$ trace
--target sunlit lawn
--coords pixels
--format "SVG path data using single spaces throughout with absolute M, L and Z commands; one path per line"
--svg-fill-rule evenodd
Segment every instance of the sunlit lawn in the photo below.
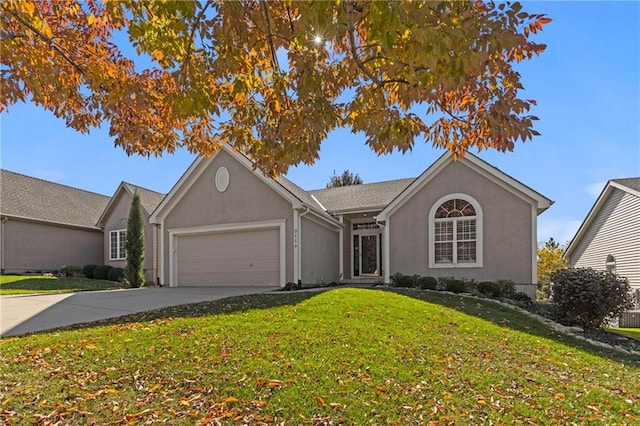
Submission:
M 49 423 L 82 424 L 281 424 L 453 424 L 636 424 L 640 410 L 640 361 L 556 334 L 547 327 L 503 306 L 450 295 L 406 290 L 404 295 L 389 291 L 340 289 L 317 294 L 298 292 L 247 296 L 133 315 L 114 324 L 0 340 L 3 360 L 0 364 L 2 411 L 11 424 Z
M 609 331 L 623 335 L 640 341 L 640 328 L 610 328 Z
M 83 291 L 100 290 L 127 288 L 125 284 L 119 282 L 81 278 L 70 278 L 65 277 L 61 278 L 50 276 L 10 275 L 0 275 L 0 295 L 24 294 L 37 293 L 59 293 Z

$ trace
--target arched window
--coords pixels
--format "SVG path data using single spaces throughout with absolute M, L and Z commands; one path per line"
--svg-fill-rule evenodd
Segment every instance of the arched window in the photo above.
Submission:
M 609 254 L 606 259 L 606 271 L 612 273 L 616 273 L 616 261 L 614 256 L 610 254 Z
M 482 211 L 478 202 L 470 196 L 463 194 L 451 194 L 437 201 L 432 207 L 429 214 L 429 268 L 448 267 L 482 267 Z

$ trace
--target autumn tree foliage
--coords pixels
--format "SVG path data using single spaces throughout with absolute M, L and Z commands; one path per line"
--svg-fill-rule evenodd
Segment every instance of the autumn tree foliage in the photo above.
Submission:
M 126 239 L 126 257 L 125 278 L 131 287 L 140 287 L 145 283 L 144 272 L 144 255 L 145 249 L 144 226 L 144 218 L 140 198 L 136 190 L 134 194 L 129 212 Z
M 541 53 L 546 46 L 530 40 L 551 19 L 542 14 L 529 14 L 520 3 L 499 3 L 476 1 L 278 1 L 274 0 L 200 1 L 5 0 L 1 4 L 0 50 L 1 55 L 0 112 L 19 101 L 32 102 L 52 112 L 81 133 L 106 124 L 115 143 L 129 154 L 158 155 L 183 147 L 206 156 L 227 142 L 253 159 L 268 174 L 284 173 L 291 164 L 315 162 L 322 142 L 336 126 L 366 135 L 366 142 L 377 154 L 410 150 L 418 139 L 461 155 L 471 148 L 513 150 L 515 143 L 537 136 L 529 110 L 536 101 L 520 98 L 521 77 L 513 65 Z
M 537 268 L 538 282 L 537 286 L 538 294 L 538 299 L 546 300 L 550 298 L 551 294 L 550 292 L 551 278 L 552 274 L 558 270 L 563 269 L 567 267 L 567 261 L 563 258 L 564 248 L 551 237 L 548 241 L 538 247 L 537 252 Z
M 362 184 L 363 182 L 361 178 L 357 173 L 355 174 L 345 169 L 341 175 L 337 175 L 334 169 L 333 175 L 330 178 L 329 184 L 328 182 L 325 188 L 332 188 L 346 186 Z

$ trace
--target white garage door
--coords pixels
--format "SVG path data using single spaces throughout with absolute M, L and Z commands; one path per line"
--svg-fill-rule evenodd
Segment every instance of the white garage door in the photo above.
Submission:
M 177 286 L 278 286 L 280 282 L 280 256 L 279 229 L 275 228 L 266 229 L 222 232 L 192 235 L 177 236 Z

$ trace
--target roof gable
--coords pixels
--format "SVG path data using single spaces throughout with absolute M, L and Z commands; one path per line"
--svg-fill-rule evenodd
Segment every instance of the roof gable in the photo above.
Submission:
M 103 227 L 104 223 L 119 199 L 125 192 L 133 198 L 133 194 L 137 191 L 140 198 L 141 205 L 147 217 L 155 210 L 165 196 L 164 194 L 157 192 L 126 182 L 122 181 L 116 190 L 96 222 L 98 227 Z
M 452 153 L 446 152 L 400 193 L 386 206 L 378 216 L 378 221 L 385 222 L 390 215 L 407 201 L 418 191 L 426 185 L 442 170 L 453 161 L 457 161 L 475 171 L 499 186 L 522 199 L 534 205 L 539 215 L 554 203 L 542 195 L 471 153 L 466 153 L 465 156 L 454 160 Z
M 44 180 L 1 169 L 0 190 L 0 198 L 2 202 L 0 206 L 0 212 L 4 215 L 46 222 L 89 228 L 96 228 L 97 220 L 110 200 L 107 196 Z
M 305 206 L 314 211 L 316 215 L 335 225 L 340 225 L 338 221 L 325 212 L 311 196 L 311 195 L 287 179 L 282 176 L 277 179 L 272 179 L 263 174 L 260 170 L 256 169 L 250 159 L 234 149 L 226 144 L 209 158 L 202 157 L 198 157 L 189 167 L 169 193 L 155 209 L 150 218 L 150 222 L 158 224 L 162 217 L 166 216 L 183 196 L 189 188 L 207 168 L 220 152 L 226 152 L 273 190 L 292 204 L 292 208 L 300 208 Z
M 564 258 L 568 259 L 579 244 L 584 236 L 587 232 L 591 224 L 605 205 L 614 191 L 619 190 L 626 192 L 640 198 L 640 178 L 625 178 L 623 179 L 613 179 L 608 181 L 593 205 L 573 238 L 567 247 L 564 254 Z

